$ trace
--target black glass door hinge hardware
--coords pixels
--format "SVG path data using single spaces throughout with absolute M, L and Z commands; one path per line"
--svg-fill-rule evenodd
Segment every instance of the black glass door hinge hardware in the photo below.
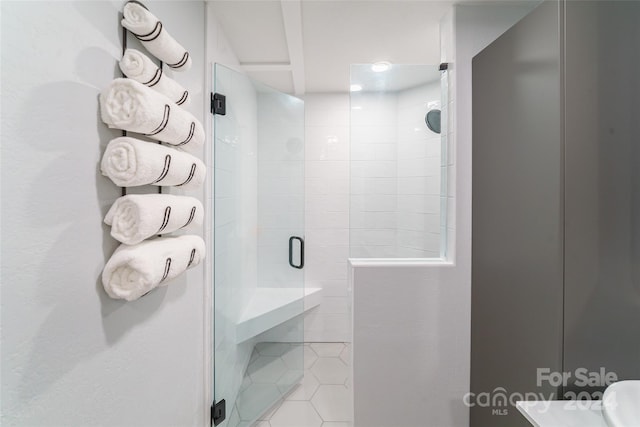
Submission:
M 226 96 L 218 93 L 211 93 L 211 113 L 215 115 L 226 115 Z
M 216 426 L 223 422 L 226 418 L 226 403 L 224 399 L 216 403 L 215 400 L 211 407 L 211 425 Z

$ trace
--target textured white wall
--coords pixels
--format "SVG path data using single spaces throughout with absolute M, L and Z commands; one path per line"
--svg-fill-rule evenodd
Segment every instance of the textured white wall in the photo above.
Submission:
M 204 300 L 203 266 L 198 267 L 132 304 L 108 299 L 100 282 L 101 270 L 116 246 L 101 219 L 121 190 L 100 174 L 98 164 L 106 143 L 120 132 L 108 130 L 99 120 L 97 99 L 99 91 L 118 75 L 117 62 L 121 54 L 120 1 L 72 2 L 1 2 L 2 12 L 2 129 L 1 190 L 2 240 L 2 425 L 86 426 L 90 425 L 123 426 L 204 425 L 208 420 L 203 356 Z M 163 20 L 168 30 L 193 53 L 193 69 L 173 76 L 192 92 L 191 112 L 204 119 L 204 4 L 200 2 L 145 2 Z

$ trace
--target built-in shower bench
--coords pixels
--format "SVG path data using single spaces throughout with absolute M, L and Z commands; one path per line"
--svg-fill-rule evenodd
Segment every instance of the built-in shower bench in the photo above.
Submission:
M 300 288 L 257 288 L 239 321 L 236 327 L 236 342 L 240 343 L 258 335 L 319 305 L 321 301 L 322 288 L 304 288 L 304 294 Z

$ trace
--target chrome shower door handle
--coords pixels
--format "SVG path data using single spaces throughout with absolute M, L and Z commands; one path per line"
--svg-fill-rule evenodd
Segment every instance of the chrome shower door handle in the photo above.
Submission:
M 289 239 L 289 265 L 294 268 L 298 269 L 302 269 L 304 266 L 304 260 L 305 256 L 304 251 L 304 239 L 300 237 L 296 236 L 291 236 Z M 293 242 L 297 239 L 300 243 L 300 261 L 298 265 L 293 263 Z

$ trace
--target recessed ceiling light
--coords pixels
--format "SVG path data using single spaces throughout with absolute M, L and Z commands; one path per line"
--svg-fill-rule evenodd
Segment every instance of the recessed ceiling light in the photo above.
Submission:
M 386 61 L 383 61 L 372 64 L 371 68 L 373 72 L 383 72 L 389 70 L 391 67 L 391 63 L 390 63 Z
M 350 91 L 353 92 L 357 92 L 362 90 L 362 86 L 358 84 L 351 84 L 350 87 Z

